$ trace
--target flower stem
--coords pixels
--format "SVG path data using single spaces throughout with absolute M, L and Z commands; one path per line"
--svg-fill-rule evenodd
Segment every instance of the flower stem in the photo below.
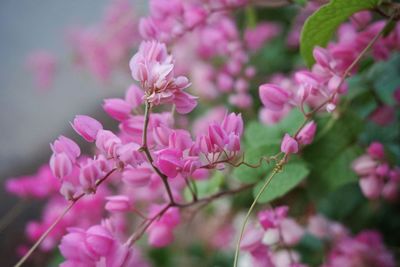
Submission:
M 234 265 L 232 266 L 237 267 L 239 255 L 240 248 L 240 244 L 248 221 L 253 210 L 259 199 L 270 183 L 275 175 L 280 172 L 283 166 L 283 165 L 286 161 L 286 157 L 284 157 L 276 166 L 262 187 L 257 194 L 254 200 L 247 213 L 241 228 L 238 241 L 237 241 L 234 259 Z

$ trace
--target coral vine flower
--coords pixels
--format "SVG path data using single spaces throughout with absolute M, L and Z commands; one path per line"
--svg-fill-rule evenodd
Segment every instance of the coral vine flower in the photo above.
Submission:
M 132 58 L 129 62 L 133 78 L 140 83 L 145 92 L 145 96 L 146 100 L 154 105 L 158 105 L 164 103 L 175 103 L 178 113 L 187 113 L 193 110 L 197 103 L 194 96 L 182 91 L 190 86 L 190 82 L 186 77 L 182 76 L 175 77 L 174 70 L 174 64 L 173 57 L 168 52 L 165 44 L 154 41 L 145 41 L 140 44 L 139 50 Z

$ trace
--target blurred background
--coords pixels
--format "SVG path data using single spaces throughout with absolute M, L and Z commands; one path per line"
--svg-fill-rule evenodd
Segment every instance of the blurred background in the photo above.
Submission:
M 109 85 L 95 81 L 89 74 L 72 67 L 72 58 L 67 57 L 71 54 L 66 43 L 66 33 L 68 28 L 72 26 L 83 26 L 97 23 L 103 14 L 105 6 L 110 2 L 106 0 L 89 0 L 77 1 L 45 0 L 39 2 L 28 0 L 1 0 L 0 5 L 0 34 L 1 38 L 0 47 L 0 79 L 0 171 L 1 187 L 0 218 L 15 206 L 18 200 L 5 192 L 3 185 L 6 178 L 34 173 L 40 165 L 46 162 L 51 154 L 49 144 L 60 134 L 73 136 L 69 123 L 76 114 L 83 114 L 94 115 L 99 118 L 106 117 L 101 108 L 102 99 L 108 96 L 118 96 L 122 95 L 130 81 L 120 82 L 121 86 Z M 24 222 L 39 215 L 34 211 L 39 211 L 38 203 L 24 203 L 23 210 L 13 222 L 0 233 L 0 266 L 10 266 L 16 262 L 15 248 L 24 238 L 22 233 Z M 34 51 L 43 49 L 55 55 L 59 61 L 57 65 L 57 74 L 53 85 L 46 93 L 37 89 L 33 81 L 33 77 L 26 67 L 27 56 Z M 144 7 L 144 1 L 132 1 L 137 8 Z

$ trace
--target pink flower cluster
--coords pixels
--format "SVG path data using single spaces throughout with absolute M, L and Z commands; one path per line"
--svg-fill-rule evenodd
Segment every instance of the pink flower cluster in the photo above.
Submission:
M 168 42 L 205 23 L 209 16 L 214 12 L 231 8 L 245 5 L 248 0 L 211 0 L 203 1 L 197 0 L 193 1 L 173 0 L 166 4 L 164 0 L 150 0 L 150 15 L 146 18 L 141 18 L 139 26 L 139 31 L 144 39 L 156 39 L 164 42 Z
M 139 38 L 137 28 L 137 18 L 135 18 L 135 13 L 131 5 L 128 0 L 113 0 L 106 10 L 104 18 L 99 24 L 84 28 L 77 28 L 70 30 L 68 37 L 77 65 L 86 69 L 96 78 L 101 81 L 105 81 L 110 80 L 113 70 L 122 64 L 126 64 L 126 59 L 131 51 L 132 47 L 137 46 Z
M 368 12 L 366 13 L 356 14 L 358 24 L 353 23 L 346 23 L 341 26 L 338 31 L 338 41 L 335 43 L 331 42 L 326 48 L 316 47 L 313 53 L 316 62 L 311 70 L 302 70 L 296 71 L 293 75 L 294 82 L 281 76 L 274 76 L 271 83 L 264 84 L 259 87 L 261 101 L 265 108 L 260 112 L 261 120 L 269 124 L 273 124 L 280 121 L 288 112 L 291 108 L 296 106 L 305 113 L 305 106 L 307 105 L 311 108 L 318 108 L 322 105 L 328 112 L 334 111 L 339 101 L 339 96 L 347 92 L 347 85 L 343 76 L 350 65 L 367 45 L 370 40 L 382 29 L 384 22 L 380 21 L 369 24 L 370 17 Z M 400 27 L 398 24 L 393 32 L 386 37 L 379 39 L 373 47 L 372 55 L 377 59 L 387 59 L 391 51 L 397 51 L 400 49 L 398 39 L 400 35 Z
M 360 177 L 359 184 L 362 191 L 365 196 L 370 199 L 377 199 L 381 197 L 387 200 L 392 201 L 397 200 L 399 195 L 400 175 L 400 168 L 397 166 L 391 167 L 386 157 L 383 144 L 377 142 L 372 142 L 367 150 L 367 153 L 359 157 L 352 163 L 352 167 L 355 173 Z
M 126 244 L 123 244 L 116 235 L 116 231 L 113 224 L 106 220 L 100 225 L 95 225 L 85 230 L 81 228 L 68 228 L 68 233 L 61 239 L 60 250 L 66 261 L 59 266 L 64 267 L 83 266 L 88 267 L 113 267 L 128 266 L 149 267 L 148 263 L 143 260 L 141 255 L 138 250 L 130 247 Z
M 375 231 L 364 231 L 353 237 L 346 237 L 341 239 L 334 244 L 334 246 L 330 252 L 326 263 L 322 267 L 341 267 L 339 266 L 354 267 L 361 266 L 392 267 L 396 266 L 395 260 L 393 256 L 384 245 L 381 237 L 379 233 Z
M 186 77 L 182 76 L 175 77 L 174 72 L 174 62 L 172 56 L 168 54 L 166 45 L 155 41 L 144 41 L 140 46 L 138 51 L 132 58 L 129 65 L 130 65 L 132 76 L 136 81 L 140 82 L 141 86 L 145 92 L 145 100 L 153 105 L 158 105 L 164 103 L 173 103 L 176 107 L 177 112 L 185 114 L 191 112 L 197 104 L 196 97 L 182 91 L 191 85 Z
M 252 260 L 252 266 L 274 266 L 279 267 L 288 266 L 295 267 L 306 266 L 299 263 L 301 262 L 299 256 L 293 249 L 282 249 L 275 250 L 273 246 L 280 244 L 284 247 L 293 247 L 298 243 L 304 234 L 304 229 L 292 219 L 288 217 L 288 206 L 280 206 L 273 209 L 269 209 L 258 212 L 258 220 L 261 227 L 255 226 L 251 227 L 245 233 L 241 245 L 241 249 L 250 253 Z

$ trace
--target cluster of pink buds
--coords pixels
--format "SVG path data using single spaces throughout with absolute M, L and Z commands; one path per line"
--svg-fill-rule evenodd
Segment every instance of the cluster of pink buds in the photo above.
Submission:
M 101 81 L 105 81 L 110 80 L 113 70 L 123 63 L 125 64 L 125 58 L 129 56 L 130 50 L 138 44 L 139 36 L 137 29 L 137 19 L 134 11 L 128 0 L 113 0 L 106 10 L 105 15 L 102 21 L 96 25 L 84 28 L 76 28 L 69 31 L 69 36 L 70 45 L 73 51 L 77 65 L 86 69 L 96 78 Z
M 282 152 L 288 155 L 291 154 L 297 154 L 300 148 L 300 145 L 307 145 L 312 143 L 314 139 L 316 133 L 317 127 L 316 123 L 314 121 L 310 121 L 302 127 L 298 133 L 293 137 L 288 134 L 285 134 L 282 140 L 281 147 L 281 152 Z
M 316 47 L 313 52 L 314 58 L 316 62 L 311 70 L 302 70 L 296 71 L 293 75 L 293 81 L 276 76 L 273 84 L 268 83 L 260 86 L 260 97 L 265 108 L 260 114 L 262 121 L 271 124 L 278 122 L 295 106 L 300 108 L 305 115 L 306 113 L 306 104 L 311 108 L 320 108 L 324 107 L 329 113 L 335 110 L 339 100 L 338 96 L 347 93 L 347 86 L 344 75 L 349 75 L 347 69 L 356 58 L 367 45 L 370 40 L 374 36 L 381 30 L 384 25 L 384 21 L 379 21 L 367 26 L 370 18 L 369 13 L 364 13 L 356 14 L 358 19 L 350 23 L 344 24 L 339 28 L 338 33 L 339 38 L 337 43 L 330 43 L 326 48 Z M 379 40 L 373 47 L 372 55 L 378 59 L 387 59 L 390 52 L 399 50 L 398 39 L 400 26 L 398 24 L 394 31 L 386 37 Z M 362 22 L 362 26 L 355 23 L 355 21 Z M 384 111 L 388 111 L 387 107 Z M 381 116 L 385 116 L 387 112 Z
M 108 223 L 104 222 L 103 224 L 92 226 L 86 230 L 79 228 L 69 228 L 67 233 L 62 239 L 59 248 L 66 261 L 59 266 L 63 267 L 84 266 L 99 266 L 115 267 L 124 266 L 132 266 L 145 267 L 149 266 L 142 258 L 140 254 L 137 250 L 130 247 L 126 244 L 124 244 L 117 238 L 115 233 Z
M 172 103 L 176 105 L 176 110 L 180 113 L 189 113 L 197 104 L 196 97 L 182 91 L 191 85 L 186 77 L 182 76 L 175 77 L 174 72 L 174 64 L 172 56 L 168 54 L 166 45 L 155 41 L 145 41 L 140 45 L 139 50 L 132 58 L 130 62 L 130 66 L 133 78 L 140 83 L 145 93 L 145 100 L 153 105 L 158 105 L 164 103 Z
M 231 1 L 221 0 L 203 1 L 197 0 L 193 1 L 175 0 L 166 5 L 164 0 L 150 0 L 150 15 L 146 18 L 142 18 L 139 25 L 139 31 L 144 39 L 156 39 L 164 42 L 168 42 L 205 23 L 209 16 L 214 12 L 226 10 L 230 8 L 243 6 L 248 0 L 237 0 Z
M 296 245 L 300 240 L 304 234 L 304 229 L 292 219 L 288 217 L 288 206 L 280 206 L 273 209 L 269 209 L 258 212 L 258 220 L 261 227 L 255 226 L 251 227 L 245 233 L 241 245 L 241 249 L 250 253 L 252 260 L 252 266 L 287 266 L 296 267 L 305 266 L 300 263 L 299 255 L 294 251 L 290 249 L 280 250 L 274 250 L 273 246 L 280 244 L 284 247 L 291 247 Z
M 396 266 L 395 260 L 393 256 L 384 245 L 380 234 L 375 231 L 363 231 L 354 237 L 348 236 L 340 239 L 336 242 L 331 250 L 326 263 L 321 267 L 359 266 L 373 266 L 392 267 Z
M 396 166 L 392 168 L 386 158 L 384 148 L 382 144 L 378 142 L 374 142 L 367 148 L 367 153 L 359 157 L 352 163 L 352 167 L 355 173 L 360 177 L 359 184 L 362 191 L 365 196 L 370 199 L 377 199 L 382 196 L 384 199 L 392 201 L 397 199 L 399 194 L 400 174 L 400 168 Z

